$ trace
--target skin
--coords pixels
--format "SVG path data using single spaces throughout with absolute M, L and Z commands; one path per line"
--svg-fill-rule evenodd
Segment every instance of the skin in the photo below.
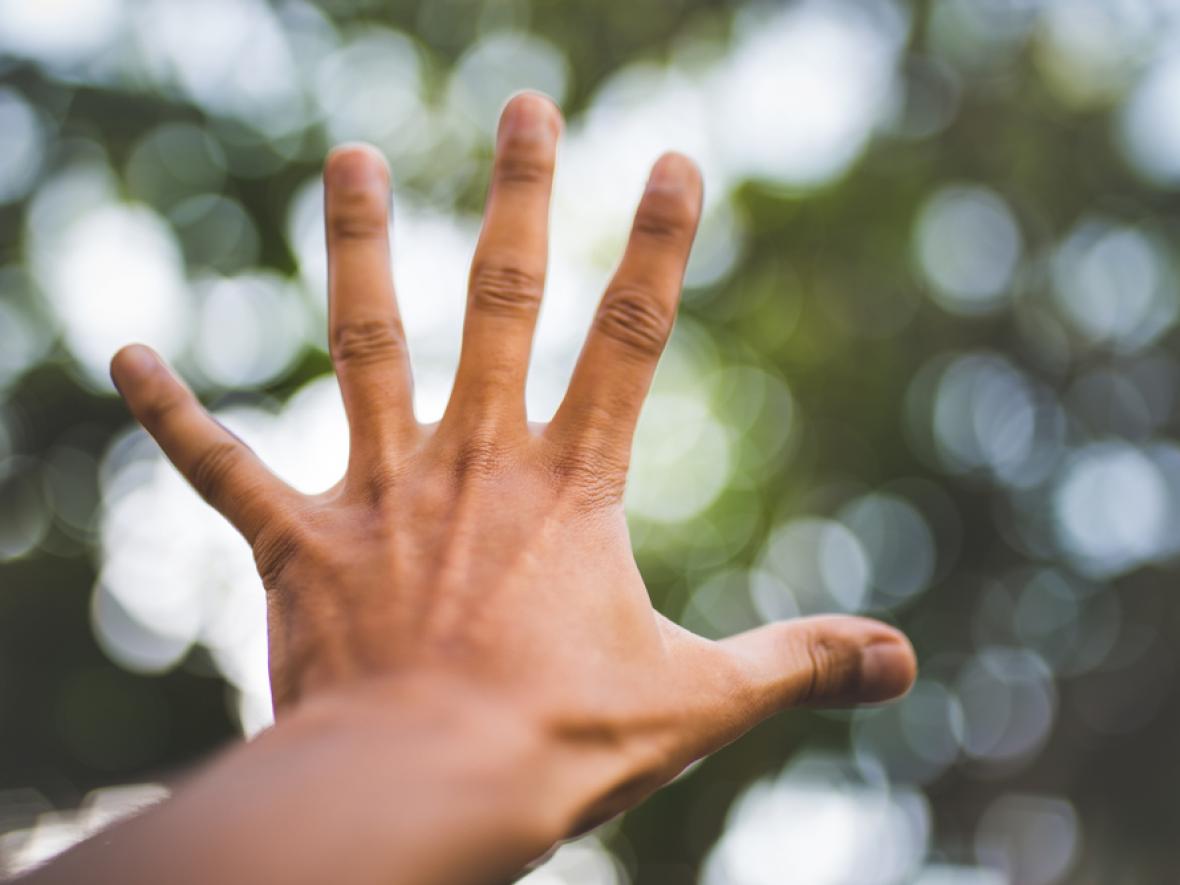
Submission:
M 549 425 L 529 425 L 523 404 L 527 364 L 544 283 L 550 189 L 562 118 L 548 98 L 527 92 L 509 101 L 502 116 L 485 218 L 472 266 L 461 359 L 450 403 L 438 425 L 421 426 L 413 416 L 411 374 L 390 271 L 387 166 L 373 148 L 349 145 L 331 153 L 325 171 L 330 287 L 330 348 L 350 423 L 351 454 L 345 477 L 324 494 L 303 497 L 274 476 L 246 446 L 218 424 L 153 352 L 136 344 L 116 355 L 111 373 L 129 408 L 185 477 L 251 544 L 267 593 L 271 678 L 278 724 L 258 739 L 228 751 L 157 809 L 79 846 L 39 872 L 37 881 L 474 883 L 504 881 L 556 843 L 632 806 L 683 770 L 776 712 L 798 707 L 883 701 L 906 692 L 915 675 L 914 652 L 902 634 L 874 620 L 832 616 L 776 623 L 718 642 L 695 636 L 653 610 L 630 546 L 622 499 L 635 423 L 672 324 L 701 204 L 701 178 L 691 160 L 673 153 L 658 159 L 638 208 L 626 251 L 604 295 L 563 403 Z

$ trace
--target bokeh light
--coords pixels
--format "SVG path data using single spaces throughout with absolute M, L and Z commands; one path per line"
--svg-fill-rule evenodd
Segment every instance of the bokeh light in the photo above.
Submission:
M 179 355 L 184 347 L 191 306 L 178 247 L 170 225 L 147 207 L 110 202 L 106 191 L 110 186 L 105 169 L 83 169 L 59 176 L 39 193 L 31 209 L 29 237 L 30 264 L 47 301 L 57 317 L 65 343 L 89 384 L 111 390 L 107 368 L 112 353 L 129 339 L 146 341 L 168 358 Z
M 842 1 L 795 3 L 771 18 L 752 12 L 741 20 L 742 34 L 731 64 L 719 74 L 720 133 L 728 160 L 741 172 L 794 187 L 814 187 L 839 175 L 856 159 L 888 107 L 900 50 L 910 23 L 900 6 L 888 3 L 862 4 Z
M 1098 577 L 1107 577 L 1125 571 L 1151 559 L 1165 545 L 1175 526 L 1164 474 L 1149 457 L 1124 442 L 1093 443 L 1076 452 L 1064 468 L 1054 495 L 1061 545 L 1084 571 Z
M 6 52 L 36 60 L 44 64 L 66 70 L 89 60 L 105 48 L 119 33 L 125 24 L 126 11 L 123 0 L 56 0 L 50 3 L 28 3 L 21 0 L 3 0 L 0 4 L 0 44 Z
M 475 124 L 485 138 L 493 138 L 500 110 L 507 96 L 526 88 L 543 92 L 559 103 L 563 102 L 567 93 L 568 66 L 564 56 L 559 49 L 546 41 L 527 33 L 497 32 L 487 35 L 464 53 L 452 72 L 449 100 L 454 109 Z
M 887 609 L 904 602 L 926 589 L 934 574 L 936 553 L 933 536 L 923 516 L 910 502 L 888 493 L 866 495 L 849 503 L 840 511 L 839 518 L 852 532 L 860 542 L 871 567 L 872 599 L 866 607 L 871 610 Z
M 548 860 L 518 881 L 526 885 L 628 885 L 630 878 L 617 859 L 595 837 L 591 836 L 561 845 Z
M 1005 795 L 994 801 L 984 813 L 979 823 L 975 843 L 979 861 L 1004 871 L 1010 881 L 1041 885 L 1060 881 L 1075 860 L 1079 835 L 1076 815 L 1069 803 L 1057 798 L 1033 795 Z
M 114 399 L 106 365 L 118 345 L 141 339 L 167 356 L 213 411 L 286 479 L 308 493 L 331 488 L 347 464 L 348 432 L 327 355 L 321 159 L 334 142 L 369 139 L 389 156 L 393 181 L 393 263 L 423 422 L 442 416 L 457 363 L 466 286 L 499 108 L 515 89 L 550 92 L 568 111 L 553 199 L 549 273 L 526 392 L 529 418 L 544 422 L 556 411 L 597 303 L 619 258 L 649 166 L 666 149 L 690 153 L 706 177 L 703 216 L 679 319 L 638 428 L 626 498 L 632 542 L 655 606 L 711 639 L 799 615 L 838 612 L 878 615 L 907 630 L 919 652 L 921 679 L 900 704 L 852 713 L 790 714 L 677 781 L 673 799 L 562 848 L 524 881 L 580 885 L 664 881 L 986 885 L 1066 882 L 1088 870 L 1119 881 L 1167 881 L 1178 864 L 1172 838 L 1122 806 L 1168 821 L 1175 690 L 1174 570 L 1180 561 L 1180 376 L 1174 194 L 1180 179 L 1180 14 L 1164 0 L 805 0 L 787 5 L 601 3 L 590 12 L 527 2 L 359 6 L 227 0 L 192 5 L 161 0 L 0 0 L 0 612 L 0 710 L 11 746 L 0 802 L 0 866 L 23 870 L 95 830 L 118 795 L 93 788 L 146 781 L 271 722 L 262 591 L 246 544 L 191 492 Z
M 1055 256 L 1053 271 L 1057 304 L 1067 319 L 1088 340 L 1121 349 L 1134 350 L 1151 343 L 1175 322 L 1178 309 L 1176 285 L 1162 247 L 1142 231 L 1099 219 L 1085 219 L 1072 231 Z
M 201 372 L 213 382 L 225 387 L 249 387 L 268 382 L 287 369 L 302 347 L 304 314 L 299 296 L 281 279 L 270 274 L 260 273 L 228 279 L 210 279 L 202 281 L 194 288 L 200 307 L 193 344 L 194 355 Z
M 974 759 L 999 762 L 1010 762 L 1027 759 L 1042 746 L 1054 721 L 1057 700 L 1051 670 L 1034 652 L 988 647 L 963 664 L 954 688 L 962 710 L 960 739 L 965 753 Z
M 1168 187 L 1175 187 L 1180 181 L 1180 127 L 1167 111 L 1180 97 L 1180 58 L 1171 52 L 1163 54 L 1137 85 L 1123 109 L 1118 122 L 1120 139 L 1128 158 L 1139 172 L 1150 180 Z
M 702 880 L 710 885 L 771 885 L 789 875 L 800 881 L 822 885 L 850 882 L 891 884 L 914 874 L 925 854 L 930 827 L 929 810 L 920 794 L 905 788 L 894 789 L 866 780 L 842 759 L 817 755 L 799 757 L 776 778 L 754 783 L 736 800 L 730 810 L 726 831 L 709 856 Z
M 0 88 L 0 204 L 7 203 L 24 196 L 32 185 L 41 167 L 46 147 L 42 124 L 32 106 L 15 90 Z
M 1021 238 L 1018 226 L 1004 200 L 992 191 L 978 186 L 945 186 L 929 198 L 922 208 L 915 230 L 915 252 L 922 271 L 933 287 L 933 293 L 942 305 L 955 312 L 970 315 L 984 313 L 997 307 L 1010 293 L 1010 286 L 1021 252 Z

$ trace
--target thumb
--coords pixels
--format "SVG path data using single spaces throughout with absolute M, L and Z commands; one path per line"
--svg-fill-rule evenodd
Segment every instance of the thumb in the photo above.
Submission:
M 762 716 L 797 706 L 842 706 L 886 701 L 903 695 L 912 684 L 918 671 L 913 647 L 902 633 L 880 622 L 865 618 L 846 616 L 819 616 L 774 623 L 723 640 L 720 644 L 733 658 L 747 678 L 752 702 Z

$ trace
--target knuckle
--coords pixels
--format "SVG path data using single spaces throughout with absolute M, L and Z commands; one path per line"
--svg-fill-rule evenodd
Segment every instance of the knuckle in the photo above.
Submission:
M 381 463 L 371 468 L 365 484 L 365 496 L 370 506 L 376 509 L 381 509 L 394 497 L 402 481 L 402 471 L 393 465 Z
M 627 465 L 599 450 L 585 446 L 565 447 L 551 458 L 548 465 L 550 474 L 556 485 L 571 495 L 574 500 L 587 509 L 599 509 L 619 504 L 623 498 Z
M 344 486 L 347 496 L 359 502 L 370 512 L 381 518 L 395 518 L 401 511 L 409 481 L 409 463 L 403 459 L 383 457 L 365 466 L 362 472 L 355 475 L 350 474 L 345 477 Z M 416 497 L 421 497 L 420 492 L 416 492 Z
M 342 322 L 334 328 L 332 336 L 332 355 L 336 364 L 354 366 L 385 362 L 400 358 L 404 350 L 404 334 L 399 320 L 394 318 Z
M 635 228 L 636 232 L 654 240 L 679 243 L 690 237 L 694 231 L 696 223 L 696 209 L 681 193 L 649 192 L 645 197 L 636 215 Z
M 809 677 L 801 690 L 797 703 L 805 704 L 838 698 L 849 693 L 856 685 L 858 656 L 847 643 L 822 633 L 810 633 L 803 641 L 809 668 Z
M 506 462 L 506 453 L 492 432 L 485 431 L 477 431 L 470 434 L 458 445 L 453 457 L 451 468 L 454 477 L 458 482 L 493 477 L 501 472 Z
M 554 169 L 554 161 L 550 151 L 545 150 L 535 141 L 522 142 L 511 139 L 497 162 L 495 178 L 497 183 L 530 186 L 545 185 L 551 180 Z
M 384 240 L 387 236 L 388 223 L 386 204 L 377 194 L 364 191 L 353 191 L 334 195 L 330 204 L 326 221 L 329 238 L 334 241 L 363 241 Z
M 207 501 L 215 506 L 231 474 L 240 461 L 241 449 L 239 445 L 231 442 L 221 442 L 210 446 L 202 452 L 192 465 L 188 478 L 194 489 Z
M 336 242 L 347 242 L 370 241 L 382 238 L 385 234 L 385 220 L 350 214 L 339 214 L 333 213 L 329 220 L 329 237 Z
M 663 349 L 671 330 L 672 318 L 667 310 L 648 292 L 636 288 L 625 287 L 608 291 L 595 319 L 595 326 L 598 331 L 623 345 L 625 349 L 643 357 L 658 357 Z
M 472 303 L 474 309 L 497 315 L 515 316 L 535 312 L 538 308 L 542 297 L 543 283 L 539 274 L 529 271 L 514 263 L 482 262 L 473 267 L 470 286 Z

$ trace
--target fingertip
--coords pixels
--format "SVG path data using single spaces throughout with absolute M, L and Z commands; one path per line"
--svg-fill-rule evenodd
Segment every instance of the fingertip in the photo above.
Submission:
M 898 630 L 874 619 L 844 615 L 826 615 L 772 623 L 722 641 L 746 663 L 755 691 L 779 710 L 802 705 L 828 707 L 878 703 L 894 699 L 906 693 L 916 678 L 917 666 L 914 651 L 908 639 Z
M 675 151 L 669 151 L 661 155 L 652 167 L 648 182 L 648 190 L 677 191 L 690 191 L 695 193 L 699 199 L 703 187 L 700 169 L 696 162 L 685 154 Z
M 120 348 L 112 358 L 110 365 L 110 373 L 112 380 L 118 389 L 123 390 L 129 385 L 142 380 L 154 372 L 161 364 L 160 357 L 150 348 L 142 344 L 135 343 Z
M 521 133 L 532 131 L 541 131 L 556 139 L 565 124 L 559 107 L 554 99 L 544 93 L 534 90 L 523 90 L 515 93 L 506 101 L 500 116 L 499 130 L 501 135 Z
M 890 630 L 890 635 L 883 635 L 862 648 L 860 656 L 860 679 L 858 690 L 860 703 L 878 703 L 899 698 L 909 691 L 917 677 L 917 664 L 915 652 L 908 638 L 898 631 Z
M 343 190 L 361 190 L 376 186 L 387 188 L 390 180 L 390 169 L 387 161 L 381 151 L 367 143 L 356 142 L 343 144 L 332 149 L 325 160 L 324 169 L 324 178 L 326 186 Z
M 899 630 L 874 618 L 846 615 L 830 615 L 804 619 L 798 623 L 810 628 L 811 646 L 829 650 L 828 658 L 842 658 L 848 663 L 831 666 L 816 682 L 821 689 L 812 701 L 827 705 L 875 704 L 895 699 L 905 694 L 913 684 L 917 673 L 916 655 L 908 638 Z M 826 656 L 813 653 L 811 659 L 822 661 Z

